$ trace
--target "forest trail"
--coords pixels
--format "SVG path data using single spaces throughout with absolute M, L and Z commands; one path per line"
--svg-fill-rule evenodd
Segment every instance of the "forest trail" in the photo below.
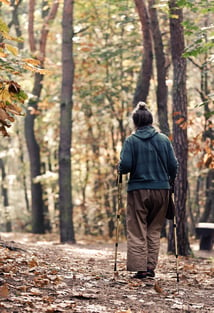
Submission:
M 29 234 L 11 234 L 1 233 L 0 250 L 0 313 L 62 313 L 66 312 L 97 313 L 133 313 L 204 312 L 213 312 L 214 302 L 214 252 L 204 253 L 195 250 L 195 257 L 178 257 L 180 283 L 176 279 L 176 259 L 174 255 L 166 255 L 166 239 L 161 239 L 161 251 L 155 280 L 147 280 L 143 282 L 131 279 L 131 275 L 126 270 L 126 243 L 120 243 L 118 250 L 118 275 L 114 275 L 114 243 L 104 243 L 80 241 L 76 245 L 60 244 L 56 241 L 47 240 L 47 237 Z M 194 246 L 197 250 L 198 242 Z

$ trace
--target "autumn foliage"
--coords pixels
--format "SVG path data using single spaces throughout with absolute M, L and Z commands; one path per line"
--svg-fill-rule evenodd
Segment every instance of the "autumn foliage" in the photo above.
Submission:
M 3 41 L 22 42 L 23 38 L 19 38 L 9 35 L 9 29 L 6 23 L 0 18 L 0 34 L 2 41 L 0 44 L 0 67 L 1 73 L 4 78 L 0 78 L 0 132 L 5 136 L 9 135 L 7 130 L 15 120 L 14 115 L 24 115 L 22 106 L 27 98 L 27 96 L 20 84 L 13 80 L 7 80 L 8 77 L 19 77 L 19 81 L 22 73 L 26 70 L 35 73 L 46 74 L 50 71 L 41 68 L 41 61 L 36 59 L 28 58 L 21 58 L 18 48 L 14 45 Z M 4 1 L 5 4 L 10 4 L 6 1 Z
M 17 115 L 23 115 L 22 110 L 22 108 L 18 105 L 23 103 L 27 97 L 25 93 L 21 90 L 21 86 L 17 83 L 14 81 L 0 81 L 0 121 L 1 125 L 0 127 L 0 131 L 3 135 L 4 136 L 8 136 L 7 127 L 8 129 L 15 120 L 14 116 Z

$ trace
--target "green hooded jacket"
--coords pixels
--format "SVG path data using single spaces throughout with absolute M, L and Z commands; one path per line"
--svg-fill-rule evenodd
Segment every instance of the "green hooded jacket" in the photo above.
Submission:
M 120 174 L 126 174 L 130 172 L 128 184 L 128 191 L 140 189 L 170 189 L 170 185 L 169 181 L 174 182 L 177 173 L 178 163 L 171 143 L 167 136 L 161 133 L 157 132 L 153 126 L 146 126 L 139 129 L 129 137 L 127 137 L 123 145 L 120 157 L 119 170 Z

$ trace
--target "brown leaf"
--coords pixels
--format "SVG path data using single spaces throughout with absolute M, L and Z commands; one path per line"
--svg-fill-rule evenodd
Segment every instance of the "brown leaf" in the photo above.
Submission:
M 5 106 L 6 111 L 10 112 L 16 115 L 23 115 L 22 111 L 21 107 L 20 109 L 17 105 L 11 103 L 7 103 L 6 108 Z
M 6 126 L 1 125 L 3 126 L 0 126 L 0 133 L 2 133 L 4 137 L 9 136 L 9 135 L 5 127 Z
M 32 258 L 28 263 L 29 268 L 30 267 L 34 267 L 38 266 L 38 264 L 35 258 Z
M 4 109 L 0 108 L 0 120 L 3 125 L 8 126 L 9 125 L 7 121 L 8 119 L 9 121 L 10 116 L 9 115 Z
M 16 288 L 18 289 L 18 290 L 22 292 L 26 292 L 29 287 L 25 285 L 23 285 Z
M 21 86 L 17 83 L 14 81 L 9 81 L 9 92 L 14 93 L 16 94 L 20 92 L 21 88 Z
M 34 280 L 34 285 L 37 287 L 42 287 L 46 286 L 51 282 L 47 279 L 45 279 L 41 277 L 35 277 Z
M 154 287 L 155 291 L 159 293 L 163 293 L 163 289 L 159 286 L 158 282 L 155 282 Z
M 5 298 L 7 298 L 9 294 L 9 289 L 7 283 L 3 284 L 5 285 L 0 286 L 0 297 Z

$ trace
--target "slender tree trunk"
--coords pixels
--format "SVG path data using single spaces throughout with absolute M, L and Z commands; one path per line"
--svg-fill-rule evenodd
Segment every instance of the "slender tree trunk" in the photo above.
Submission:
M 203 135 L 203 141 L 209 141 L 210 145 L 210 151 L 214 150 L 213 149 L 214 135 L 214 130 L 212 126 L 212 122 L 210 118 L 211 114 L 211 107 L 213 103 L 209 96 L 211 92 L 211 86 L 209 86 L 209 75 L 210 75 L 208 66 L 209 62 L 208 54 L 205 52 L 205 58 L 203 63 L 201 67 L 201 88 L 200 93 L 201 99 L 204 104 L 204 111 L 205 125 Z M 205 161 L 205 166 L 209 168 L 206 179 L 206 188 L 205 193 L 206 199 L 205 204 L 204 211 L 200 220 L 204 222 L 214 222 L 214 169 L 210 165 L 212 161 L 212 157 L 210 154 L 210 160 L 207 164 Z M 205 27 L 209 26 L 208 25 L 208 21 L 206 19 L 205 23 Z M 207 37 L 206 40 L 207 43 Z
M 135 0 L 135 3 L 140 20 L 141 25 L 142 29 L 143 39 L 143 56 L 141 69 L 139 75 L 135 92 L 133 101 L 133 105 L 136 106 L 139 101 L 146 101 L 149 91 L 150 84 L 150 80 L 152 75 L 152 64 L 153 60 L 152 45 L 152 40 L 151 36 L 150 23 L 148 13 L 145 2 L 144 0 Z
M 5 226 L 6 232 L 10 232 L 12 231 L 12 227 L 10 217 L 8 210 L 9 203 L 8 194 L 8 189 L 6 183 L 5 185 L 6 174 L 5 167 L 3 159 L 0 159 L 0 167 L 2 174 L 2 188 L 1 188 L 3 199 L 3 204 L 5 211 L 5 218 L 6 222 Z
M 44 224 L 44 207 L 42 195 L 42 187 L 40 182 L 34 184 L 34 178 L 41 174 L 40 165 L 40 148 L 37 142 L 34 129 L 37 107 L 40 96 L 41 95 L 43 74 L 35 73 L 33 91 L 32 90 L 33 97 L 29 100 L 28 104 L 28 108 L 25 119 L 25 135 L 28 152 L 29 153 L 31 181 L 31 199 L 32 221 L 32 233 L 45 233 Z M 29 0 L 29 10 L 28 29 L 30 49 L 32 53 L 36 51 L 36 43 L 34 33 L 34 20 L 35 0 Z
M 202 217 L 200 218 L 200 222 L 214 222 L 214 182 L 214 169 L 209 169 L 206 179 L 206 185 L 205 196 L 206 194 L 205 208 Z
M 17 37 L 21 37 L 22 35 L 19 19 L 19 14 L 18 10 L 20 5 L 22 2 L 22 0 L 16 1 L 18 0 L 10 0 L 10 6 L 13 8 L 12 13 L 12 20 L 8 25 L 9 28 L 11 28 L 13 24 Z M 22 41 L 18 42 L 18 47 L 19 49 L 23 49 L 24 47 L 24 42 L 20 42 Z
M 73 78 L 74 74 L 73 51 L 72 38 L 73 40 L 73 0 L 64 0 L 62 27 L 62 81 L 61 94 L 60 117 L 60 132 L 59 155 L 59 196 L 60 218 L 60 238 L 61 242 L 70 242 L 75 243 L 75 237 L 73 223 L 73 210 L 72 197 L 71 174 L 71 151 L 72 129 L 72 112 L 73 102 L 72 98 L 73 94 Z
M 184 50 L 184 39 L 182 23 L 183 18 L 182 13 L 182 9 L 178 8 L 176 0 L 169 0 L 170 16 L 170 25 L 171 49 L 173 68 L 173 137 L 175 151 L 179 164 L 179 169 L 176 181 L 175 192 L 175 198 L 177 217 L 178 251 L 180 255 L 188 255 L 190 251 L 190 247 L 188 239 L 186 216 L 187 181 L 187 161 L 188 153 L 187 130 L 187 105 L 186 82 L 186 59 L 181 56 Z M 172 240 L 169 240 L 168 250 L 173 251 Z M 172 238 L 172 231 L 171 236 Z
M 21 165 L 21 173 L 23 188 L 24 196 L 26 205 L 26 209 L 29 213 L 30 211 L 30 205 L 27 190 L 27 180 L 25 166 L 24 153 L 23 148 L 23 144 L 19 129 L 18 126 L 16 132 L 18 138 L 19 154 L 20 152 L 19 157 Z
M 36 73 L 35 76 L 33 92 L 31 93 L 36 97 L 28 102 L 28 108 L 25 119 L 25 134 L 26 142 L 29 154 L 30 163 L 31 183 L 31 197 L 32 219 L 32 233 L 44 233 L 44 218 L 43 211 L 44 209 L 42 193 L 42 188 L 41 183 L 35 183 L 34 178 L 41 175 L 40 166 L 40 148 L 37 142 L 34 130 L 34 127 L 36 115 L 31 112 L 31 108 L 37 109 L 38 100 L 40 96 L 42 87 L 41 80 L 42 82 L 42 75 Z
M 43 86 L 42 82 L 45 76 L 39 73 L 35 73 L 33 91 L 32 90 L 33 97 L 29 100 L 27 113 L 25 120 L 25 134 L 27 146 L 29 154 L 30 163 L 31 181 L 31 190 L 32 212 L 32 233 L 45 233 L 44 214 L 44 208 L 42 186 L 40 182 L 34 184 L 34 178 L 41 174 L 40 149 L 38 142 L 37 143 L 34 127 L 38 104 Z M 48 26 L 49 22 L 55 18 L 57 12 L 58 6 L 58 1 L 54 1 L 51 8 L 48 12 L 45 9 L 46 16 L 43 15 L 44 20 L 44 24 L 42 26 L 40 39 L 39 44 L 39 56 L 41 64 L 42 69 L 44 67 L 47 38 L 49 30 Z M 36 44 L 34 30 L 34 20 L 35 0 L 30 0 L 29 5 L 29 20 L 28 24 L 29 42 L 31 51 L 33 54 L 36 50 Z M 42 5 L 46 6 L 48 2 L 44 1 Z
M 158 20 L 157 10 L 154 6 L 156 2 L 155 0 L 149 0 L 149 10 L 153 40 L 156 60 L 157 76 L 157 88 L 156 92 L 158 112 L 159 126 L 161 131 L 167 135 L 169 135 L 170 131 L 169 132 L 168 113 L 167 101 L 168 95 L 168 91 L 166 83 L 166 74 L 167 70 L 166 66 L 164 50 L 161 33 Z

